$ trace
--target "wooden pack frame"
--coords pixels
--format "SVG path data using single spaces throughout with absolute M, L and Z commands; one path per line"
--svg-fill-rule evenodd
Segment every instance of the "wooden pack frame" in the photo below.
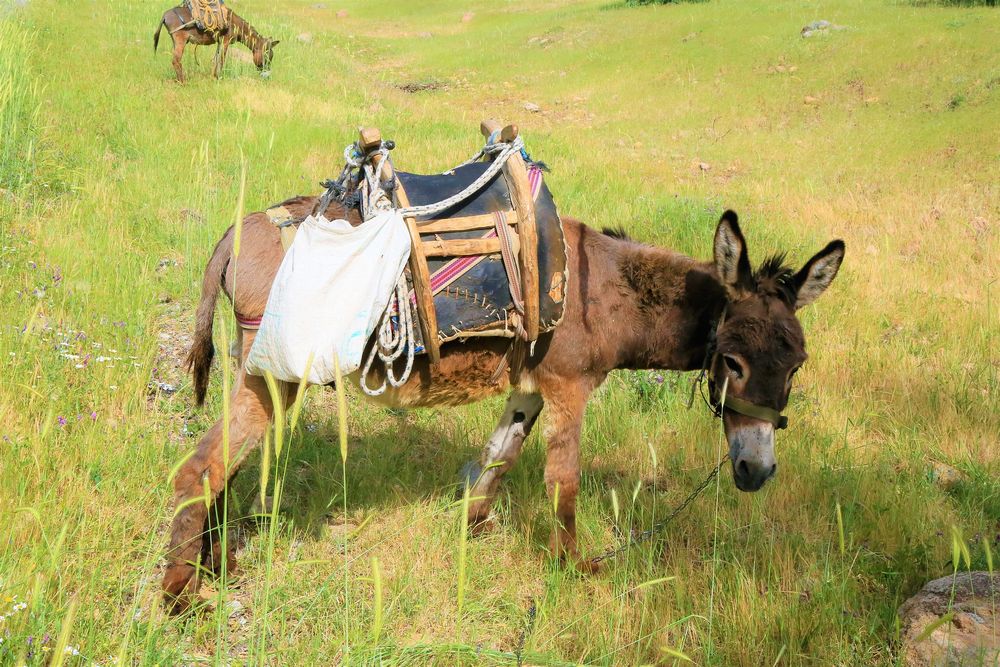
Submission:
M 420 235 L 492 228 L 496 224 L 494 214 L 421 221 L 412 216 L 405 218 L 412 244 L 409 267 L 417 304 L 419 324 L 426 351 L 432 363 L 440 361 L 440 343 L 438 335 L 438 322 L 432 294 L 427 257 L 450 257 L 501 253 L 500 238 L 476 239 L 422 239 Z M 539 282 L 536 219 L 526 162 L 519 153 L 509 157 L 501 169 L 508 186 L 514 214 L 509 219 L 517 234 L 519 251 L 518 257 L 524 308 L 522 325 L 528 344 L 537 340 L 539 333 Z M 503 126 L 495 120 L 484 120 L 480 127 L 483 136 L 496 142 L 511 143 L 518 137 L 517 125 Z M 366 154 L 378 150 L 383 142 L 377 128 L 361 128 L 358 146 Z M 377 154 L 372 157 L 377 172 L 383 180 L 392 178 L 390 165 Z M 402 208 L 410 207 L 410 202 L 398 178 L 395 193 L 395 206 Z

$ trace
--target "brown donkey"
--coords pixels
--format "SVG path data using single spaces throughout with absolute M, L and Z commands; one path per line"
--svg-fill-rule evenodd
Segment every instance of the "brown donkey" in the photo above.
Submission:
M 743 491 L 756 491 L 775 473 L 774 432 L 787 402 L 793 376 L 806 358 L 804 336 L 795 311 L 815 300 L 834 280 L 844 255 L 844 242 L 834 240 L 796 272 L 782 266 L 780 257 L 769 260 L 753 273 L 735 213 L 727 211 L 717 225 L 713 261 L 703 263 L 669 250 L 641 245 L 612 233 L 597 232 L 577 221 L 564 219 L 570 271 L 564 321 L 553 333 L 542 335 L 518 378 L 493 379 L 509 343 L 501 339 L 472 339 L 464 343 L 444 346 L 437 367 L 420 356 L 408 383 L 378 398 L 393 407 L 454 406 L 510 390 L 505 410 L 482 455 L 482 472 L 471 491 L 470 524 L 480 527 L 489 516 L 501 477 L 512 467 L 543 406 L 547 408 L 544 436 L 547 449 L 544 477 L 548 493 L 556 499 L 557 526 L 552 537 L 553 554 L 589 571 L 594 566 L 579 557 L 576 541 L 575 508 L 580 479 L 579 454 L 581 427 L 588 398 L 613 369 L 654 369 L 697 370 L 707 365 L 715 384 L 728 381 L 728 398 L 722 412 L 736 486 Z M 248 452 L 263 438 L 274 410 L 264 380 L 240 370 L 233 389 L 229 430 L 232 456 L 229 471 L 223 466 L 223 421 L 216 422 L 175 477 L 176 507 L 163 586 L 166 599 L 174 611 L 185 609 L 198 587 L 199 568 L 215 571 L 221 562 L 217 513 L 228 481 Z M 220 286 L 241 318 L 260 318 L 283 253 L 279 233 L 263 213 L 255 213 L 244 220 L 239 261 L 232 259 L 233 228 L 219 241 L 207 267 L 197 317 L 195 341 L 189 356 L 199 404 L 204 400 L 213 353 L 212 338 L 213 314 Z M 301 196 L 283 203 L 295 215 L 308 215 L 318 199 Z M 245 359 L 254 339 L 254 331 L 241 331 L 241 359 Z M 210 512 L 204 499 L 207 485 L 215 504 Z M 295 396 L 295 386 L 285 385 L 286 401 Z
M 181 61 L 187 42 L 199 45 L 218 45 L 213 62 L 213 74 L 217 79 L 221 74 L 231 42 L 236 41 L 251 49 L 254 63 L 261 72 L 269 69 L 273 58 L 273 48 L 281 41 L 263 37 L 245 20 L 229 10 L 230 25 L 228 29 L 219 33 L 200 30 L 195 24 L 191 11 L 183 5 L 166 10 L 154 35 L 154 52 L 157 51 L 161 28 L 166 27 L 173 41 L 173 65 L 179 82 L 184 82 L 185 78 Z

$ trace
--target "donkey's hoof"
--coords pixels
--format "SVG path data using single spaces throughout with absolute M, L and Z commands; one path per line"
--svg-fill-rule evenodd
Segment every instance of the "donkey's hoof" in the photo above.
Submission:
M 469 533 L 474 537 L 481 537 L 489 534 L 496 530 L 498 523 L 496 516 L 492 512 L 482 519 L 469 518 Z
M 584 575 L 589 576 L 598 575 L 602 570 L 604 566 L 600 563 L 588 558 L 579 558 L 573 561 L 573 566 L 575 570 Z
M 173 564 L 168 567 L 163 579 L 162 586 L 164 599 L 168 612 L 172 614 L 180 614 L 188 610 L 192 604 L 199 585 L 195 567 L 188 565 Z

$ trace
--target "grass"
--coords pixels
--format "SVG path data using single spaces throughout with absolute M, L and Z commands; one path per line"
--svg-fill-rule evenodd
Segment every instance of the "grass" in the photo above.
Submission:
M 961 566 L 985 569 L 995 557 L 1000 526 L 997 267 L 1000 250 L 1000 125 L 1000 24 L 990 8 L 926 6 L 892 0 L 730 0 L 627 8 L 595 1 L 418 3 L 243 0 L 237 10 L 281 41 L 269 81 L 234 57 L 222 82 L 211 81 L 205 49 L 186 86 L 174 85 L 168 55 L 150 53 L 160 6 L 115 0 L 4 2 L 0 6 L 0 609 L 0 664 L 112 664 L 277 663 L 514 664 L 532 602 L 538 610 L 521 656 L 527 664 L 700 664 L 898 664 L 896 607 L 927 580 L 953 573 L 953 540 L 962 541 Z M 348 395 L 349 456 L 341 463 L 337 397 L 314 390 L 266 476 L 276 502 L 256 511 L 261 457 L 253 456 L 238 480 L 229 518 L 241 528 L 240 575 L 213 588 L 214 611 L 180 619 L 164 616 L 157 593 L 172 501 L 167 476 L 222 410 L 223 372 L 215 371 L 209 408 L 196 412 L 181 367 L 204 262 L 245 195 L 245 210 L 258 210 L 334 174 L 356 125 L 372 124 L 397 141 L 396 164 L 424 172 L 459 162 L 477 149 L 477 124 L 484 115 L 518 121 L 532 153 L 553 167 L 547 178 L 563 213 L 599 226 L 620 224 L 639 239 L 707 258 L 714 223 L 724 205 L 740 211 L 754 259 L 781 248 L 800 262 L 834 236 L 848 241 L 846 267 L 828 294 L 802 314 L 811 356 L 796 386 L 779 449 L 781 476 L 755 496 L 737 493 L 726 474 L 657 541 L 617 559 L 599 576 L 581 579 L 544 556 L 552 509 L 542 484 L 543 445 L 536 434 L 502 488 L 495 534 L 463 541 L 455 501 L 459 467 L 477 454 L 502 409 L 499 400 L 455 410 L 390 413 Z M 619 372 L 596 395 L 585 420 L 579 526 L 582 544 L 594 552 L 661 518 L 714 466 L 719 428 L 700 407 L 687 411 L 688 377 Z M 947 491 L 934 482 L 932 459 L 960 468 L 965 480 Z M 818 17 L 848 28 L 806 41 L 798 31 Z

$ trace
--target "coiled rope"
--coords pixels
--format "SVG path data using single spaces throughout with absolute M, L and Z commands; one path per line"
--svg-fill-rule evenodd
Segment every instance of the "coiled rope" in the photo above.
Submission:
M 377 329 L 376 341 L 369 353 L 360 377 L 360 386 L 368 396 L 378 396 L 384 393 L 389 385 L 396 388 L 406 383 L 412 371 L 415 352 L 415 338 L 407 283 L 404 275 L 399 275 L 394 293 Z M 385 365 L 385 377 L 381 385 L 374 389 L 369 387 L 367 381 L 371 368 L 376 357 Z M 394 370 L 395 361 L 405 353 L 406 363 L 402 373 L 396 378 Z M 398 326 L 394 326 L 394 312 L 398 317 Z

